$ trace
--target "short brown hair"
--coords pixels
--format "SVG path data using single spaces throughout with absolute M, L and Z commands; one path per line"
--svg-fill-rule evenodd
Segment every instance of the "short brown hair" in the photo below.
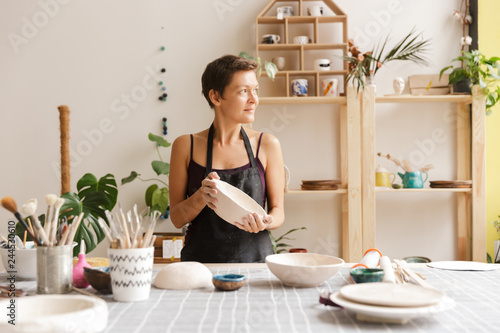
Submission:
M 210 99 L 209 93 L 212 89 L 217 92 L 223 97 L 223 93 L 226 87 L 230 82 L 234 74 L 239 71 L 249 71 L 257 69 L 257 63 L 253 60 L 232 55 L 225 55 L 213 61 L 207 65 L 201 79 L 202 83 L 202 92 L 212 109 L 214 105 Z

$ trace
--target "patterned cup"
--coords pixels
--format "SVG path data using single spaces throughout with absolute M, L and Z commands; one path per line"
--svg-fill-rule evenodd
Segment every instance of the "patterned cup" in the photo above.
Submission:
M 292 85 L 292 91 L 293 95 L 298 96 L 307 96 L 308 90 L 308 80 L 306 79 L 295 79 L 291 81 Z
M 113 297 L 116 301 L 123 302 L 130 302 L 147 300 L 149 297 L 152 278 L 154 251 L 154 246 L 147 248 L 117 249 L 108 249 L 111 282 Z

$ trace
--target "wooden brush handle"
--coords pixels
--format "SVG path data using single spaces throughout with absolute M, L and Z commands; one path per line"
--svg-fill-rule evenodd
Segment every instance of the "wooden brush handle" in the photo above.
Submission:
M 60 150 L 61 158 L 61 195 L 70 191 L 70 164 L 69 141 L 69 117 L 70 111 L 67 105 L 59 105 L 58 108 L 60 115 L 60 142 L 61 146 Z

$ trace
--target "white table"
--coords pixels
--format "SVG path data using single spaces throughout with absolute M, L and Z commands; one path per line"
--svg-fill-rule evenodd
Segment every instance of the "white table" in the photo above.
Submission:
M 335 276 L 316 288 L 292 288 L 284 286 L 267 268 L 265 264 L 226 264 L 224 265 L 207 265 L 213 273 L 239 273 L 248 276 L 247 283 L 241 289 L 231 292 L 222 292 L 215 289 L 181 290 L 162 290 L 152 287 L 149 301 L 133 303 L 120 303 L 113 301 L 112 296 L 103 296 L 109 307 L 109 317 L 106 332 L 302 332 L 450 332 L 498 332 L 500 328 L 500 270 L 475 272 L 432 269 L 420 264 L 411 266 L 414 270 L 425 275 L 428 282 L 445 293 L 457 303 L 453 308 L 442 313 L 423 318 L 411 320 L 406 325 L 378 324 L 355 321 L 355 315 L 339 308 L 326 306 L 319 304 L 319 292 L 323 289 L 334 291 L 348 283 L 349 265 L 345 265 Z M 36 283 L 32 281 L 20 281 L 17 288 L 29 288 L 33 292 L 36 288 Z M 161 266 L 155 265 L 155 276 Z M 0 276 L 0 283 L 5 283 L 5 277 Z

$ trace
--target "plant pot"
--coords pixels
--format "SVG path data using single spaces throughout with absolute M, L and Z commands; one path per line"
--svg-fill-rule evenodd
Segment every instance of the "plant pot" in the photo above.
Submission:
M 458 82 L 453 84 L 453 92 L 456 94 L 471 94 L 470 78 L 465 78 Z

